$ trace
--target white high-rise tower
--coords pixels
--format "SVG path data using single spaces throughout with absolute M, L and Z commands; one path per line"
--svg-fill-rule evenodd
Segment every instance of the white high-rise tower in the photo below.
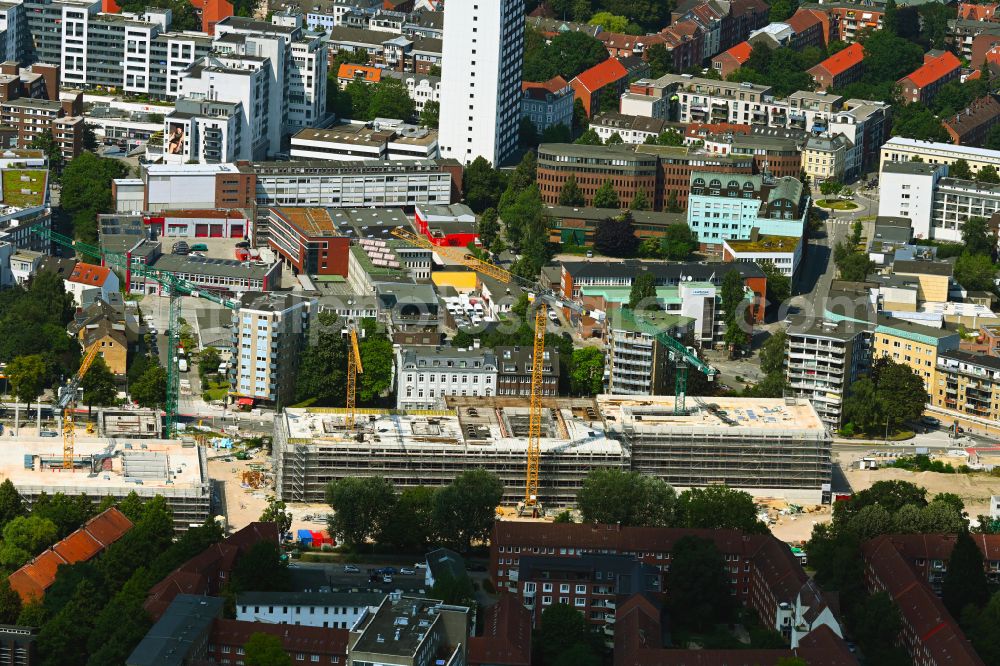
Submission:
M 524 0 L 449 0 L 445 5 L 439 140 L 442 156 L 468 164 L 481 155 L 496 165 L 501 163 L 516 149 L 521 105 L 521 89 L 524 43 Z

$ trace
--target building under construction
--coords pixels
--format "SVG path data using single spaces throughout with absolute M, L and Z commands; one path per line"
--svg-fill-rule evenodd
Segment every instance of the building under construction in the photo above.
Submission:
M 757 497 L 780 497 L 795 502 L 814 504 L 829 502 L 832 467 L 831 456 L 832 438 L 810 401 L 803 399 L 779 399 L 715 397 L 707 398 L 687 397 L 687 415 L 674 414 L 674 398 L 663 396 L 598 396 L 599 410 L 609 427 L 608 435 L 619 439 L 630 455 L 632 469 L 662 479 L 678 489 L 722 484 L 747 491 Z
M 211 491 L 204 448 L 174 440 L 144 440 L 131 442 L 77 435 L 71 469 L 64 467 L 62 439 L 21 437 L 4 442 L 0 450 L 0 474 L 11 481 L 29 504 L 33 503 L 41 493 L 53 494 L 59 492 L 69 495 L 84 495 L 96 503 L 108 496 L 122 499 L 132 492 L 146 499 L 162 494 L 172 511 L 176 528 L 182 530 L 205 521 L 209 516 Z
M 293 502 L 325 502 L 325 488 L 330 481 L 359 476 L 382 476 L 398 487 L 447 485 L 461 472 L 482 467 L 497 474 L 505 485 L 504 504 L 512 504 L 524 499 L 530 403 L 522 398 L 455 398 L 448 398 L 448 410 L 368 413 L 359 409 L 354 432 L 345 429 L 345 410 L 288 409 L 276 416 L 273 447 L 277 492 L 283 500 Z M 545 399 L 541 431 L 540 481 L 539 500 L 548 507 L 573 504 L 588 471 L 602 467 L 628 468 L 628 458 L 619 442 L 607 437 L 596 403 L 591 399 Z

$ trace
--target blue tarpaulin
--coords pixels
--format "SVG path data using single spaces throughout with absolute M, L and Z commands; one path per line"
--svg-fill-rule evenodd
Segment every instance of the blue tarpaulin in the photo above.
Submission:
M 299 529 L 297 533 L 299 541 L 304 544 L 311 544 L 313 539 L 312 532 L 306 529 Z

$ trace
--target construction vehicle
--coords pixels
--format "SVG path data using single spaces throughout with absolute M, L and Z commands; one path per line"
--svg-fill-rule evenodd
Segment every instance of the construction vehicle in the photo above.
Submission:
M 63 440 L 63 461 L 62 468 L 67 469 L 73 469 L 73 464 L 75 441 L 75 432 L 74 415 L 78 390 L 83 379 L 91 367 L 99 352 L 100 345 L 95 343 L 87 351 L 76 374 L 61 391 L 56 407 L 58 411 L 62 412 L 63 422 L 62 426 Z
M 668 332 L 646 320 L 641 312 L 637 313 L 627 308 L 621 308 L 621 316 L 626 319 L 630 319 L 641 330 L 667 348 L 670 355 L 675 364 L 675 390 L 674 415 L 687 415 L 686 403 L 688 368 L 692 366 L 707 376 L 709 381 L 713 381 L 718 371 L 705 363 L 694 353 L 673 337 Z
M 180 345 L 180 316 L 181 308 L 180 297 L 186 295 L 205 299 L 233 310 L 239 310 L 238 302 L 223 297 L 167 272 L 155 270 L 137 262 L 133 263 L 129 255 L 109 252 L 47 229 L 33 228 L 33 232 L 45 239 L 102 262 L 102 264 L 114 270 L 122 276 L 126 285 L 131 285 L 131 275 L 138 274 L 161 285 L 161 291 L 169 296 L 169 310 L 167 365 L 168 380 L 166 394 L 164 436 L 169 439 L 174 434 L 176 427 L 180 382 L 177 352 Z
M 357 376 L 363 373 L 363 368 L 361 358 L 357 333 L 356 328 L 352 325 L 349 332 L 350 338 L 350 344 L 348 352 L 347 387 L 346 406 L 347 410 L 346 421 L 346 426 L 347 430 L 352 430 L 354 426 L 356 414 L 356 392 Z

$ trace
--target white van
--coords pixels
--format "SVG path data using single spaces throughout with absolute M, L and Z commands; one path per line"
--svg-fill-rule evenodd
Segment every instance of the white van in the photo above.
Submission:
M 180 372 L 188 372 L 189 367 L 187 359 L 183 358 L 178 358 L 178 365 Z

